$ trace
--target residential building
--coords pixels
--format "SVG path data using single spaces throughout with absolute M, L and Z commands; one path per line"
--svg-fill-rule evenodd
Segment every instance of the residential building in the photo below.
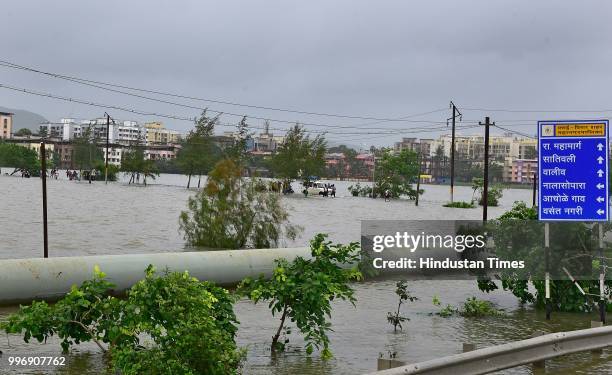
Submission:
M 145 132 L 145 138 L 147 145 L 159 145 L 178 144 L 180 141 L 180 136 L 179 132 L 165 128 L 162 122 L 150 122 L 144 124 Z
M 13 113 L 5 112 L 0 112 L 0 139 L 10 139 L 12 134 L 13 120 Z
M 269 132 L 269 124 L 266 122 L 264 132 L 259 134 L 258 136 L 254 138 L 254 151 L 267 152 L 276 152 L 277 143 L 273 134 Z
M 533 183 L 534 176 L 538 173 L 538 163 L 537 159 L 522 159 L 511 157 L 507 157 L 504 162 L 503 177 L 503 182 L 522 183 Z

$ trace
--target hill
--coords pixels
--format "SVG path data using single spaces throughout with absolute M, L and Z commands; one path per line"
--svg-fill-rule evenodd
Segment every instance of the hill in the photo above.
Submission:
M 36 113 L 24 110 L 17 109 L 13 109 L 0 106 L 0 112 L 7 112 L 14 113 L 13 120 L 13 132 L 15 132 L 22 128 L 26 128 L 30 129 L 33 133 L 38 133 L 40 123 L 48 121 L 47 119 L 41 115 Z

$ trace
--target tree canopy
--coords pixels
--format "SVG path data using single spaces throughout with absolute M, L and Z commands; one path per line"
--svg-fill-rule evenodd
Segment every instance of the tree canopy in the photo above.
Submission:
M 284 141 L 278 148 L 276 154 L 272 157 L 271 164 L 273 170 L 277 176 L 286 180 L 293 180 L 301 178 L 305 181 L 311 176 L 317 176 L 322 174 L 325 169 L 325 163 L 326 141 L 323 135 L 318 135 L 311 139 L 304 128 L 300 125 L 296 124 L 286 133 Z

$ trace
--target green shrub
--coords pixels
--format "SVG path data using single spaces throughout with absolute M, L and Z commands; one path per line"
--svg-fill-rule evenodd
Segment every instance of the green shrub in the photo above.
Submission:
M 355 242 L 345 246 L 340 244 L 332 245 L 323 234 L 317 234 L 310 244 L 312 259 L 297 257 L 291 263 L 284 259 L 278 259 L 271 279 L 266 280 L 263 276 L 257 279 L 248 278 L 242 281 L 237 290 L 256 303 L 268 300 L 272 315 L 281 314 L 280 323 L 273 337 L 271 348 L 272 352 L 284 350 L 288 340 L 279 341 L 282 331 L 291 329 L 286 324 L 287 319 L 296 325 L 305 338 L 307 354 L 311 354 L 315 347 L 322 350 L 320 355 L 324 358 L 331 357 L 327 332 L 332 328 L 328 320 L 331 315 L 331 301 L 335 299 L 347 300 L 354 304 L 355 300 L 354 291 L 350 284 L 352 280 L 361 279 L 361 274 L 357 268 L 359 257 L 359 244 Z
M 443 207 L 458 208 L 475 208 L 475 206 L 474 204 L 470 202 L 459 201 L 457 202 L 450 202 L 443 205 Z
M 238 372 L 244 353 L 236 348 L 235 337 L 238 323 L 233 311 L 234 298 L 224 289 L 207 282 L 200 282 L 186 272 L 178 273 L 165 272 L 163 276 L 156 276 L 153 266 L 147 267 L 145 279 L 141 280 L 128 291 L 126 299 L 120 299 L 107 295 L 114 285 L 107 281 L 104 274 L 96 266 L 93 278 L 82 283 L 80 287 L 74 286 L 68 294 L 54 305 L 49 305 L 45 302 L 34 302 L 29 306 L 22 306 L 19 311 L 0 324 L 0 328 L 9 333 L 23 334 L 24 342 L 34 338 L 41 343 L 54 334 L 60 338 L 63 351 L 67 352 L 71 346 L 90 341 L 94 342 L 103 351 L 109 353 L 115 370 L 125 374 L 234 374 Z M 141 341 L 141 336 L 149 339 Z

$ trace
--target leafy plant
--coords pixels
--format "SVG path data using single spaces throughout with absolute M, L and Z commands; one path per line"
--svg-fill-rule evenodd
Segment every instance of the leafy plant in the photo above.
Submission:
M 397 311 L 392 313 L 393 312 L 387 312 L 387 320 L 390 324 L 394 326 L 394 332 L 397 332 L 397 326 L 403 331 L 402 322 L 409 320 L 407 317 L 400 315 L 400 310 L 403 303 L 408 302 L 413 302 L 419 299 L 411 294 L 411 293 L 407 288 L 407 281 L 403 280 L 396 283 L 396 288 L 395 292 L 398 297 L 398 302 Z
M 237 374 L 244 353 L 236 348 L 235 337 L 238 323 L 233 312 L 234 299 L 226 290 L 205 282 L 200 282 L 186 272 L 178 273 L 165 272 L 163 276 L 156 276 L 154 267 L 148 266 L 146 276 L 128 291 L 126 299 L 118 299 L 107 294 L 115 286 L 106 280 L 106 275 L 96 267 L 93 278 L 84 282 L 78 287 L 74 286 L 68 294 L 54 305 L 49 305 L 45 302 L 34 302 L 29 306 L 21 306 L 19 311 L 0 324 L 0 328 L 9 333 L 22 334 L 26 343 L 33 338 L 42 343 L 55 334 L 59 337 L 64 351 L 83 342 L 94 341 L 102 351 L 109 353 L 114 368 L 124 374 L 165 374 L 169 373 L 192 374 Z M 147 336 L 149 340 L 140 340 Z
M 459 312 L 458 311 L 458 310 L 448 303 L 447 305 L 441 308 L 439 312 L 435 313 L 438 315 L 442 317 L 449 317 Z M 438 307 L 442 306 L 442 304 L 438 296 L 434 296 L 432 300 L 433 305 Z
M 332 310 L 331 302 L 336 299 L 347 300 L 353 304 L 356 300 L 350 282 L 361 278 L 361 274 L 357 269 L 359 244 L 355 242 L 348 245 L 332 244 L 324 234 L 317 234 L 310 243 L 312 259 L 298 257 L 291 262 L 284 259 L 277 259 L 272 278 L 267 280 L 262 276 L 256 280 L 248 278 L 242 281 L 237 290 L 254 302 L 269 301 L 269 306 L 273 315 L 280 314 L 279 326 L 272 338 L 271 348 L 273 352 L 284 350 L 288 340 L 279 341 L 281 333 L 290 322 L 295 324 L 306 340 L 306 353 L 311 354 L 315 348 L 322 349 L 321 354 L 323 358 L 331 357 L 327 332 L 332 328 L 328 320 Z
M 503 195 L 503 186 L 500 185 L 488 186 L 488 197 L 487 195 L 488 206 L 498 206 L 499 200 Z M 478 199 L 479 205 L 483 205 L 484 201 L 484 178 L 473 178 L 472 185 L 473 195 L 478 193 L 479 197 Z
M 459 310 L 459 314 L 464 317 L 474 317 L 493 316 L 502 315 L 503 313 L 499 310 L 495 308 L 491 302 L 484 300 L 480 300 L 475 297 L 467 298 L 463 305 L 462 309 Z
M 268 248 L 277 246 L 283 235 L 290 239 L 295 238 L 300 228 L 287 223 L 289 215 L 283 206 L 279 195 L 268 192 L 265 183 L 256 178 L 245 179 L 241 178 L 241 168 L 232 159 L 224 159 L 218 163 L 210 173 L 205 187 L 194 197 L 188 199 L 188 211 L 183 211 L 180 216 L 180 228 L 189 245 L 201 247 L 233 249 L 250 248 Z

